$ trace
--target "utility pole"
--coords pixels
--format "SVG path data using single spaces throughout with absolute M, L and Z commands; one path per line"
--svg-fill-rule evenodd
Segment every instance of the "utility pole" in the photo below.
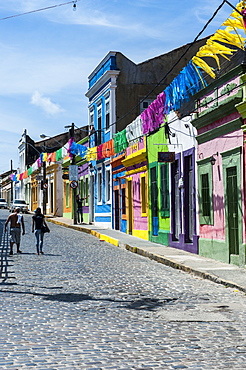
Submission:
M 77 204 L 76 199 L 77 189 L 75 188 L 74 187 L 72 192 L 73 196 L 73 222 L 75 226 L 77 223 Z M 74 137 L 74 123 L 71 124 L 70 134 L 70 138 Z M 75 159 L 76 155 L 72 154 L 72 159 L 71 164 L 74 165 L 76 164 L 76 160 Z
M 45 188 L 46 184 L 45 186 L 46 182 L 46 163 L 47 162 L 43 161 L 43 213 L 45 216 L 46 212 L 46 186 Z

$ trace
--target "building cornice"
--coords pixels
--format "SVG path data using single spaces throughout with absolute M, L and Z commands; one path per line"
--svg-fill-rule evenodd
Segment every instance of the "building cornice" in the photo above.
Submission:
M 240 103 L 242 99 L 242 89 L 235 94 L 223 100 L 217 107 L 209 108 L 200 116 L 191 120 L 192 125 L 198 130 L 206 126 L 211 123 L 216 121 L 222 117 L 222 115 L 225 117 L 236 111 L 235 109 L 235 105 Z
M 230 121 L 224 124 L 219 126 L 204 133 L 197 135 L 196 139 L 197 139 L 198 144 L 201 144 L 205 142 L 209 141 L 226 134 L 230 133 L 230 132 L 238 130 L 242 128 L 242 124 L 243 124 L 242 120 L 239 116 L 238 118 L 232 121 Z
M 97 93 L 97 92 L 100 88 L 102 86 L 110 79 L 110 81 L 108 85 L 107 84 L 107 88 L 110 87 L 111 89 L 117 87 L 116 81 L 118 76 L 120 73 L 120 71 L 118 70 L 107 70 L 100 78 L 86 93 L 85 96 L 89 99 Z
M 109 51 L 111 52 L 108 52 L 106 56 L 103 59 L 91 73 L 88 77 L 89 80 L 92 79 L 95 74 L 98 73 L 98 72 L 102 67 L 109 59 L 110 57 L 115 56 L 116 56 L 117 52 L 113 51 Z
M 233 77 L 240 76 L 245 73 L 246 73 L 246 64 L 241 64 L 239 65 L 228 72 L 222 76 L 216 79 L 212 82 L 206 87 L 201 90 L 197 93 L 193 95 L 193 98 L 196 100 L 201 98 L 206 95 L 213 90 L 219 86 L 224 84 L 228 81 L 232 79 Z

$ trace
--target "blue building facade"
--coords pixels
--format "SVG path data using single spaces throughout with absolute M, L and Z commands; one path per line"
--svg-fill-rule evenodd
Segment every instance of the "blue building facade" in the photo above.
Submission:
M 90 159 L 89 175 L 90 179 L 90 213 L 89 222 L 109 228 L 112 228 L 112 176 L 110 156 L 106 155 L 103 144 L 112 139 L 115 132 L 114 123 L 116 119 L 115 106 L 115 98 L 116 80 L 119 73 L 116 64 L 116 52 L 109 52 L 94 70 L 89 77 L 89 88 L 85 96 L 89 99 L 88 109 L 89 111 L 89 120 L 90 136 L 89 145 L 93 153 Z M 97 148 L 102 147 L 101 157 L 95 152 L 93 152 L 93 148 Z

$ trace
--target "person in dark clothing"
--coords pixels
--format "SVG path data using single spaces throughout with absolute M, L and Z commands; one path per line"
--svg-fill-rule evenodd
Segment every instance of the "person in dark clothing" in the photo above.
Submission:
M 77 207 L 77 213 L 78 223 L 83 223 L 83 202 L 84 198 L 80 198 L 80 197 L 79 193 L 76 197 Z
M 46 226 L 49 229 L 47 225 L 45 220 L 45 216 L 41 213 L 41 209 L 42 208 L 38 207 L 35 212 L 35 214 L 32 218 L 32 232 L 34 232 L 35 233 L 36 243 L 37 254 L 44 254 L 42 248 L 43 250 L 43 242 L 44 234 L 42 230 L 42 226 Z

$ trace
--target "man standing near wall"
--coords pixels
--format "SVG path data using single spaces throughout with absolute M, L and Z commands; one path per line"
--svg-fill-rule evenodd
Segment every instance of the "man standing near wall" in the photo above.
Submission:
M 9 255 L 13 255 L 13 246 L 15 242 L 17 246 L 17 253 L 21 253 L 23 252 L 20 250 L 21 230 L 22 227 L 22 235 L 26 234 L 25 233 L 25 227 L 24 222 L 23 215 L 20 214 L 20 209 L 18 206 L 11 215 L 9 215 L 5 223 L 5 232 L 7 232 L 7 226 L 10 221 L 10 251 Z

